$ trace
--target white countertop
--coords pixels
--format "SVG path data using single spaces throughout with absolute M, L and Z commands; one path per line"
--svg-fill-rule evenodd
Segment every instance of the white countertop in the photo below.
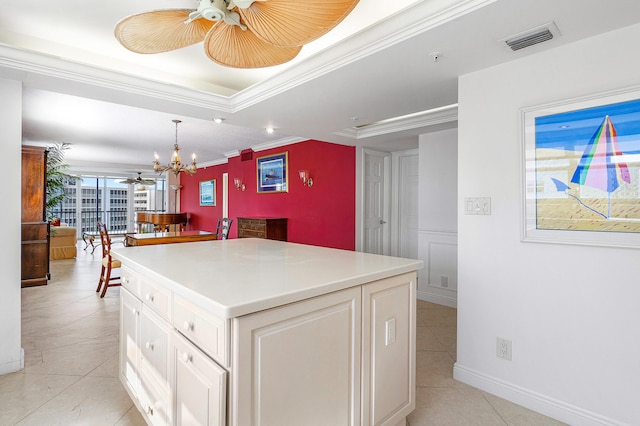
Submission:
M 166 286 L 176 294 L 186 297 L 221 318 L 232 318 L 400 274 L 417 270 L 423 267 L 422 261 L 269 240 L 248 238 L 227 240 L 112 248 L 113 255 L 128 267 L 140 273 L 151 281 Z

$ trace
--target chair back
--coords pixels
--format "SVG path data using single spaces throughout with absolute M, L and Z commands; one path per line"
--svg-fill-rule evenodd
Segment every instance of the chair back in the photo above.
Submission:
M 228 218 L 220 218 L 222 219 L 218 219 L 216 230 L 216 239 L 221 240 L 226 240 L 228 237 L 229 231 L 233 220 L 232 220 Z
M 111 241 L 105 224 L 101 222 L 98 222 L 98 229 L 100 234 L 102 249 L 102 256 L 103 258 L 107 257 L 111 258 L 110 249 L 111 251 Z

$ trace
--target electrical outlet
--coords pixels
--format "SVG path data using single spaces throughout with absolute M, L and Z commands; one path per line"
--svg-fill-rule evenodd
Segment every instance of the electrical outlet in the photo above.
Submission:
M 441 276 L 440 279 L 440 283 L 442 288 L 448 288 L 448 277 L 446 276 Z
M 510 361 L 512 360 L 512 341 L 497 337 L 496 356 L 503 359 Z

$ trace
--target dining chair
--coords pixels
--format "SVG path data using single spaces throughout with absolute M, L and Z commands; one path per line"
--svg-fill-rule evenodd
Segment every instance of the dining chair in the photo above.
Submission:
M 98 229 L 100 234 L 102 249 L 102 266 L 100 278 L 96 292 L 98 292 L 102 289 L 100 296 L 102 299 L 105 295 L 108 287 L 120 286 L 121 282 L 111 282 L 120 279 L 120 276 L 114 277 L 112 275 L 112 270 L 121 267 L 121 261 L 112 258 L 111 251 L 111 241 L 105 224 L 101 222 L 98 222 Z
M 228 218 L 220 218 L 222 219 L 218 219 L 216 230 L 216 239 L 221 240 L 226 240 L 228 237 L 229 231 L 233 220 L 232 220 Z

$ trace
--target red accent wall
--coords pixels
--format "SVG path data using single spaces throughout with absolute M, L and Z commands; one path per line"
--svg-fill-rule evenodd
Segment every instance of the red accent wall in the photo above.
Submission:
M 181 211 L 191 213 L 190 228 L 214 231 L 217 219 L 222 217 L 222 174 L 228 171 L 229 185 L 229 217 L 234 220 L 230 233 L 230 238 L 237 238 L 237 217 L 286 217 L 288 221 L 288 241 L 313 245 L 351 250 L 355 250 L 355 147 L 311 140 L 255 153 L 251 161 L 241 161 L 240 156 L 229 159 L 228 164 L 199 169 L 194 176 L 182 175 L 181 180 Z M 256 158 L 283 152 L 288 152 L 288 192 L 278 193 L 257 193 Z M 199 181 L 216 179 L 216 207 L 199 207 Z M 304 187 L 298 176 L 298 169 L 308 169 L 314 181 L 313 187 Z M 236 190 L 233 182 L 236 177 L 241 178 L 246 187 L 245 192 Z
M 182 173 L 181 178 L 181 183 L 183 187 L 180 191 L 180 212 L 189 212 L 190 216 L 188 225 L 188 229 L 215 232 L 217 219 L 222 217 L 222 176 L 227 170 L 227 164 L 224 164 L 205 168 L 199 168 L 196 174 L 192 176 Z M 216 202 L 216 206 L 200 206 L 199 191 L 199 182 L 212 179 L 216 180 L 215 186 Z

